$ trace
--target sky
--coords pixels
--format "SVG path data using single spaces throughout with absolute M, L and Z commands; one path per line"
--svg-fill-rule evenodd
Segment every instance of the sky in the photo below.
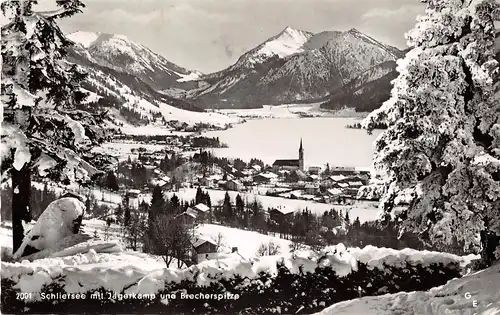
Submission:
M 84 0 L 86 7 L 83 13 L 62 21 L 60 25 L 65 32 L 86 31 L 120 34 L 144 45 L 182 67 L 207 73 L 222 70 L 237 60 L 240 55 L 280 32 L 287 26 L 313 32 L 337 30 L 341 31 L 355 28 L 386 44 L 402 48 L 406 47 L 404 33 L 413 27 L 417 15 L 424 12 L 425 5 L 418 0 Z

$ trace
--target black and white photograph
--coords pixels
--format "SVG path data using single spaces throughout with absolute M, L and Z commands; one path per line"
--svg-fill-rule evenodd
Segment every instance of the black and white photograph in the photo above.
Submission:
M 215 314 L 416 315 L 500 315 L 500 0 L 0 0 L 1 49 L 0 182 L 1 314 Z

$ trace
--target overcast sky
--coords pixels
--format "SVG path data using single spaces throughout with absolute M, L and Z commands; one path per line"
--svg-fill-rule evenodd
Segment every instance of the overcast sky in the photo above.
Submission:
M 347 30 L 353 27 L 385 43 L 402 48 L 406 46 L 403 34 L 413 26 L 417 15 L 423 13 L 425 6 L 418 0 L 83 0 L 87 6 L 83 13 L 62 22 L 63 31 L 70 32 L 81 30 L 120 34 L 125 35 L 161 54 L 169 60 L 188 69 L 198 69 L 205 73 L 220 70 L 235 62 L 241 54 L 280 32 L 287 26 L 314 32 L 329 30 Z

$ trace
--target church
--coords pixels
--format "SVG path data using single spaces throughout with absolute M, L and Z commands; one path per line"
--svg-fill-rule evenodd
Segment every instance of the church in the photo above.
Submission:
M 272 166 L 274 171 L 283 170 L 297 170 L 304 171 L 304 151 L 302 142 L 302 138 L 300 141 L 299 152 L 299 159 L 284 159 L 276 160 L 273 164 Z

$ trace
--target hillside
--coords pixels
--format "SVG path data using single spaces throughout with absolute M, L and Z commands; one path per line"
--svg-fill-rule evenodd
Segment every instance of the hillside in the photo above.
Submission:
M 364 81 L 361 79 L 362 75 L 351 82 L 345 87 L 332 92 L 330 96 L 321 104 L 321 108 L 330 109 L 337 109 L 345 107 L 354 107 L 359 112 L 369 112 L 380 107 L 385 101 L 389 99 L 392 88 L 392 81 L 399 75 L 396 69 L 395 63 L 380 65 L 375 68 L 382 67 L 386 68 L 386 74 Z M 495 44 L 496 54 L 496 60 L 500 62 L 500 32 L 497 31 Z M 497 82 L 496 89 L 498 95 L 500 91 L 500 87 Z M 408 48 L 401 53 L 406 54 L 411 48 Z M 359 84 L 359 80 L 364 83 Z M 499 80 L 498 74 L 496 80 Z
M 234 108 L 243 108 L 260 107 L 267 104 L 280 104 L 300 101 L 309 102 L 328 97 L 332 93 L 341 89 L 354 79 L 366 83 L 376 80 L 391 70 L 385 68 L 402 55 L 398 49 L 383 44 L 355 29 L 344 32 L 335 31 L 313 34 L 288 27 L 282 32 L 241 56 L 235 64 L 222 71 L 205 76 L 196 82 L 198 88 L 187 92 L 185 96 L 193 101 L 201 107 Z M 373 72 L 370 77 L 364 73 L 380 65 L 383 71 Z M 357 77 L 364 74 L 363 78 Z
M 200 108 L 187 101 L 158 92 L 155 87 L 156 82 L 170 83 L 185 79 L 189 76 L 193 78 L 194 74 L 171 63 L 143 46 L 137 44 L 121 36 L 112 36 L 108 34 L 99 34 L 78 32 L 68 35 L 77 44 L 70 49 L 66 58 L 70 62 L 80 65 L 88 74 L 87 79 L 81 84 L 85 91 L 89 92 L 90 96 L 84 109 L 92 111 L 97 108 L 108 111 L 108 117 L 111 126 L 118 128 L 123 125 L 131 124 L 137 126 L 154 125 L 169 129 L 170 122 L 178 122 L 190 124 L 205 123 L 223 127 L 231 122 L 226 115 L 206 113 Z M 149 78 L 145 82 L 142 78 Z
M 347 107 L 354 107 L 357 112 L 369 112 L 380 107 L 390 96 L 390 92 L 392 88 L 391 81 L 397 77 L 396 64 L 393 60 L 376 66 L 365 71 L 344 86 L 338 88 L 328 96 L 328 100 L 320 105 L 321 108 L 337 110 Z
M 78 31 L 67 35 L 69 39 L 76 43 L 87 52 L 87 57 L 96 63 L 111 69 L 137 77 L 152 87 L 156 90 L 165 89 L 176 85 L 180 82 L 185 82 L 197 78 L 201 73 L 197 71 L 191 71 L 181 67 L 167 60 L 162 56 L 139 44 L 122 35 Z

